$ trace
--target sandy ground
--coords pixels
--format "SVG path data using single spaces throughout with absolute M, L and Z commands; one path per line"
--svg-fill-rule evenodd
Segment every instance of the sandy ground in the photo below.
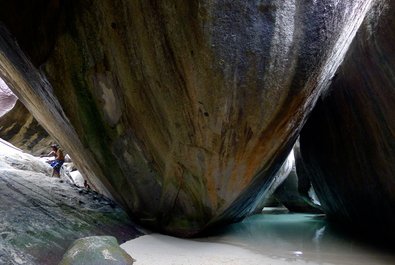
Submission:
M 290 264 L 289 258 L 274 258 L 255 253 L 247 249 L 240 247 L 221 243 L 201 242 L 176 238 L 158 234 L 153 234 L 140 237 L 134 240 L 128 241 L 120 246 L 131 255 L 136 260 L 135 265 L 151 265 L 155 264 L 168 265 L 254 265 L 268 265 L 272 264 L 281 265 Z M 291 264 L 296 265 L 303 264 L 315 264 L 303 261 L 294 259 Z

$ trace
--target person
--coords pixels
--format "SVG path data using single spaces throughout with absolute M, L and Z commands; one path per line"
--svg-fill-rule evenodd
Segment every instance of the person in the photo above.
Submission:
M 84 186 L 88 191 L 90 188 L 90 186 L 87 181 L 88 180 L 84 180 Z
M 51 166 L 53 169 L 52 176 L 50 177 L 58 176 L 56 177 L 60 177 L 60 170 L 64 162 L 65 158 L 65 157 L 62 150 L 56 144 L 52 144 L 54 145 L 51 145 L 52 151 L 47 154 L 46 157 L 55 156 L 55 159 L 53 160 L 47 161 Z

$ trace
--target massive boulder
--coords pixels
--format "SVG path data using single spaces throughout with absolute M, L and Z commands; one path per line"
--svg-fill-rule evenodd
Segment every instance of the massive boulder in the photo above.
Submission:
M 290 151 L 302 125 L 319 95 L 332 77 L 372 2 L 371 0 L 329 1 L 206 1 L 145 1 L 107 0 L 68 1 L 42 0 L 37 2 L 2 1 L 0 17 L 19 43 L 19 47 L 4 27 L 0 27 L 0 75 L 50 134 L 60 142 L 71 155 L 79 168 L 97 190 L 111 195 L 142 222 L 170 233 L 190 236 L 215 223 L 239 220 L 259 207 L 273 177 Z M 15 16 L 11 10 L 19 10 L 27 16 Z M 34 12 L 24 12 L 32 7 Z
M 394 106 L 395 96 L 395 1 L 389 1 L 375 6 L 366 18 L 355 39 L 342 65 L 339 70 L 328 94 L 319 101 L 312 115 L 301 134 L 301 151 L 306 170 L 310 175 L 315 189 L 325 212 L 332 218 L 355 227 L 362 227 L 365 234 L 373 232 L 382 236 L 395 236 L 395 110 Z

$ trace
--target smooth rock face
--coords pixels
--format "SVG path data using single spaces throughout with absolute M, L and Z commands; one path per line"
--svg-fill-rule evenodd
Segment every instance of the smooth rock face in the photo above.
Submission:
M 131 265 L 134 263 L 134 259 L 127 254 L 119 245 L 115 237 L 108 236 L 94 236 L 92 237 L 82 238 L 75 241 L 68 251 L 65 254 L 59 265 Z
M 378 4 L 365 20 L 355 39 L 345 60 L 338 72 L 336 77 L 327 96 L 320 101 L 302 132 L 301 137 L 301 151 L 303 159 L 323 208 L 331 217 L 347 223 L 351 223 L 354 227 L 359 225 L 369 229 L 362 230 L 364 234 L 373 232 L 382 236 L 390 236 L 392 241 L 395 234 L 395 139 L 395 110 L 394 106 L 395 98 L 395 1 L 389 1 L 384 4 Z
M 76 188 L 57 178 L 50 178 L 51 169 L 49 165 L 30 155 L 22 152 L 8 143 L 0 140 L 0 264 L 54 265 L 58 263 L 67 249 L 73 241 L 79 238 L 96 235 L 113 235 L 122 243 L 143 234 L 138 231 L 125 212 L 113 202 L 96 193 Z
M 9 111 L 13 108 L 17 100 L 17 98 L 15 95 L 9 88 L 4 81 L 0 78 L 0 118 Z
M 43 154 L 47 154 L 50 150 L 50 146 L 54 141 L 31 114 L 23 105 L 20 101 L 17 101 L 12 109 L 11 109 L 4 115 L 0 117 L 0 138 L 1 138 L 30 153 L 37 156 Z
M 238 220 L 254 211 L 269 188 L 273 177 L 292 147 L 303 122 L 340 63 L 372 0 L 336 1 L 243 1 L 108 1 L 67 1 L 55 7 L 60 19 L 55 19 L 60 34 L 43 25 L 42 39 L 34 38 L 31 45 L 24 41 L 21 47 L 33 60 L 35 67 L 27 61 L 5 30 L 1 28 L 0 49 L 0 74 L 43 126 L 67 149 L 80 170 L 100 191 L 108 192 L 141 221 L 166 232 L 185 236 L 196 233 L 213 224 Z M 37 23 L 33 17 L 16 19 L 4 12 L 6 26 L 21 40 L 24 29 L 13 25 L 31 21 Z M 36 11 L 43 16 L 43 21 L 53 19 L 46 14 L 47 8 Z M 48 50 L 38 49 L 40 40 L 54 44 L 42 46 Z M 49 82 L 36 69 L 39 65 Z M 5 3 L 5 8 L 13 7 L 13 3 Z

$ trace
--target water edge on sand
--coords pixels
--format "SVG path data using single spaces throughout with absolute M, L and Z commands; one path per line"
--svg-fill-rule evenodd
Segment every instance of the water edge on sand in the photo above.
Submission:
M 375 264 L 384 265 L 395 264 L 395 256 L 387 252 L 381 251 L 336 232 L 327 222 L 324 215 L 310 214 L 291 214 L 262 214 L 252 216 L 237 224 L 230 225 L 212 236 L 196 239 L 183 239 L 157 234 L 145 235 L 127 242 L 121 245 L 136 261 L 135 265 L 150 265 L 154 264 L 171 265 L 217 265 L 221 264 L 234 265 L 256 265 L 267 264 L 280 265 L 291 264 L 295 265 L 304 264 L 320 264 L 347 265 L 356 264 L 367 265 Z

